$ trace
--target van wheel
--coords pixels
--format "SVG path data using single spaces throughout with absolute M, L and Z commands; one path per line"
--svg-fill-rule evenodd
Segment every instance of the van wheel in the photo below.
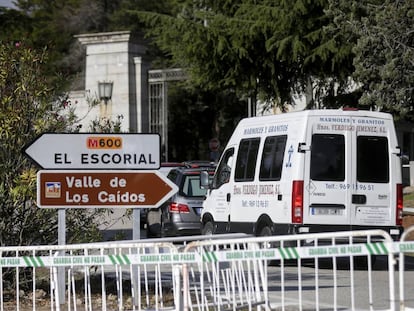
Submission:
M 202 231 L 202 235 L 213 235 L 214 233 L 214 224 L 210 221 L 209 221 L 204 224 L 203 225 Z
M 272 235 L 271 228 L 268 226 L 263 227 L 260 231 L 259 236 L 263 237 L 266 236 L 270 236 Z
M 269 226 L 265 226 L 260 230 L 259 235 L 261 237 L 263 237 L 272 236 L 272 232 L 270 227 Z M 270 259 L 271 260 L 267 260 L 267 266 L 278 266 L 280 263 L 280 261 L 275 259 L 274 260 Z M 262 244 L 262 248 L 265 249 L 272 248 L 276 246 L 272 244 L 274 243 L 266 242 Z
M 367 269 L 368 267 L 368 257 L 366 256 L 357 256 L 353 257 L 355 267 L 359 269 Z M 377 256 L 371 256 L 371 268 L 373 267 L 376 261 Z
M 259 232 L 259 237 L 264 237 L 271 236 L 272 234 L 271 228 L 268 226 L 264 226 Z M 262 247 L 265 248 L 270 248 L 272 247 L 271 243 L 267 242 L 265 243 L 263 243 Z

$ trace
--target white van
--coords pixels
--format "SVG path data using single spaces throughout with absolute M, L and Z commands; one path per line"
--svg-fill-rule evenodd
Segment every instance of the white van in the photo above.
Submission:
M 402 217 L 403 205 L 400 155 L 392 115 L 379 112 L 347 110 L 307 110 L 276 115 L 248 118 L 241 120 L 230 139 L 221 157 L 204 203 L 201 217 L 203 234 L 242 232 L 261 236 L 281 234 L 307 233 L 379 228 L 387 231 L 397 240 L 402 230 Z M 205 175 L 202 182 L 207 187 L 207 179 Z

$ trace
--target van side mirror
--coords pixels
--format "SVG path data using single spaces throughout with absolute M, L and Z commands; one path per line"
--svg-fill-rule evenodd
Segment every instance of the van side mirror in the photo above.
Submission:
M 207 171 L 201 171 L 200 174 L 200 187 L 203 189 L 208 189 L 210 187 L 210 183 L 209 174 Z
M 395 154 L 399 156 L 403 155 L 401 153 L 401 148 L 398 146 L 394 148 L 391 148 L 390 152 L 393 154 Z

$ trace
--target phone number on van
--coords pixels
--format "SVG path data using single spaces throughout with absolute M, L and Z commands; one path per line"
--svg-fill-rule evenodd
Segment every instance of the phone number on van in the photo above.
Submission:
M 242 200 L 242 207 L 268 207 L 269 205 L 269 201 L 267 200 Z
M 373 191 L 374 191 L 374 185 L 370 184 L 339 184 L 339 189 L 342 190 L 351 190 L 349 189 L 356 190 Z

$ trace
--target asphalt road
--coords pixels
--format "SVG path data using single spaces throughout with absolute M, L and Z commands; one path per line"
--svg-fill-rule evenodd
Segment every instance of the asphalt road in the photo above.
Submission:
M 280 266 L 269 267 L 269 295 L 272 309 L 281 309 L 284 304 L 286 310 L 298 310 L 301 303 L 303 310 L 381 310 L 388 309 L 392 305 L 399 310 L 399 293 L 398 260 L 396 261 L 395 270 L 393 274 L 395 300 L 392 304 L 390 299 L 391 284 L 390 280 L 391 274 L 388 273 L 388 260 L 383 256 L 377 258 L 370 275 L 367 268 L 357 268 L 353 270 L 349 269 L 349 260 L 343 259 L 338 260 L 336 271 L 332 269 L 332 262 L 327 260 L 321 260 L 318 267 L 312 262 L 302 264 L 299 270 L 295 265 L 288 265 L 283 268 L 285 280 L 281 281 L 282 270 Z M 406 306 L 414 307 L 414 262 L 414 258 L 406 258 L 404 292 Z M 298 274 L 302 276 L 302 284 L 299 285 Z M 298 290 L 301 285 L 302 291 Z
M 390 308 L 390 305 L 394 304 L 395 309 L 399 309 L 400 290 L 398 266 L 398 260 L 395 261 L 395 271 L 393 275 L 393 284 L 389 279 L 387 256 L 378 256 L 370 274 L 368 269 L 356 267 L 353 271 L 350 267 L 349 260 L 340 259 L 337 264 L 338 268 L 333 270 L 331 261 L 321 260 L 317 266 L 312 262 L 301 263 L 300 269 L 295 265 L 275 266 L 269 266 L 268 271 L 268 285 L 271 309 L 282 309 L 282 305 L 287 310 L 298 310 L 301 303 L 303 310 L 382 310 Z M 406 257 L 404 290 L 406 307 L 414 308 L 414 261 L 414 257 Z M 122 228 L 107 231 L 106 240 L 111 240 L 120 234 L 126 239 L 132 239 L 132 230 L 123 224 Z M 144 227 L 139 231 L 140 239 L 146 239 L 146 231 Z M 392 285 L 394 294 L 394 302 L 390 301 Z M 301 285 L 299 281 L 299 275 L 301 275 Z

